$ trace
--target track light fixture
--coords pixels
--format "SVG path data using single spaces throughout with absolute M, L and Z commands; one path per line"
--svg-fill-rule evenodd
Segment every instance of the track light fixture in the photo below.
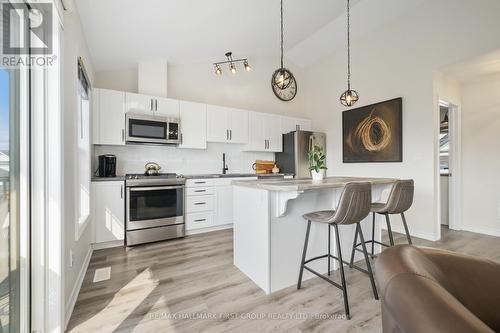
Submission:
M 245 71 L 249 71 L 252 69 L 249 64 L 247 58 L 237 59 L 233 59 L 232 56 L 232 52 L 227 52 L 225 55 L 227 59 L 226 61 L 218 62 L 214 63 L 215 73 L 217 75 L 222 75 L 222 70 L 220 66 L 220 65 L 225 64 L 229 64 L 229 69 L 232 74 L 235 74 L 237 70 L 236 67 L 236 63 L 241 62 L 243 62 L 243 64 Z

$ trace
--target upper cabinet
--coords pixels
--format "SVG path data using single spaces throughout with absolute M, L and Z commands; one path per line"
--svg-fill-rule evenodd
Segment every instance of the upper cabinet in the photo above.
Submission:
M 282 116 L 256 112 L 250 112 L 249 117 L 249 141 L 245 148 L 246 151 L 282 152 Z
M 248 111 L 231 108 L 212 105 L 207 105 L 207 141 L 211 142 L 215 142 L 238 143 L 243 144 L 248 143 Z
M 155 114 L 157 114 L 163 116 L 178 118 L 179 118 L 180 112 L 180 103 L 178 100 L 166 98 L 155 98 Z
M 207 115 L 206 104 L 190 102 L 180 101 L 180 110 L 181 132 L 179 148 L 194 149 L 207 149 Z
M 123 92 L 105 89 L 101 89 L 95 88 L 93 92 L 93 143 L 103 145 L 125 145 L 125 93 Z
M 294 131 L 298 128 L 303 131 L 312 131 L 311 120 L 301 118 L 287 117 L 282 117 L 282 126 L 283 134 L 285 134 Z
M 133 93 L 126 93 L 126 112 L 130 111 L 138 113 L 145 113 L 157 115 L 162 116 L 174 117 L 179 118 L 179 101 L 177 100 L 165 98 Z

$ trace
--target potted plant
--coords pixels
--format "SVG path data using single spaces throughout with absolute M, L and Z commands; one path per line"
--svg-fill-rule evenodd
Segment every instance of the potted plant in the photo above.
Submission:
M 325 170 L 327 169 L 326 164 L 326 156 L 324 152 L 322 147 L 316 145 L 308 152 L 309 168 L 310 172 L 311 170 L 311 175 L 313 180 L 321 180 L 324 178 Z

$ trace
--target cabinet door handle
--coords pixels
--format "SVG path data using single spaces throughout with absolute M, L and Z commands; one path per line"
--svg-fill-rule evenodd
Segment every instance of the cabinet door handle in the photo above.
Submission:
M 193 183 L 197 184 L 204 184 L 207 182 L 203 181 L 197 181 Z
M 205 219 L 198 219 L 194 220 L 194 222 L 202 222 L 207 220 Z
M 153 111 L 153 99 L 150 99 L 150 110 Z
M 123 200 L 123 185 L 121 185 L 120 192 L 120 196 Z
M 159 110 L 158 109 L 158 101 L 159 100 L 155 99 L 155 111 Z
M 180 137 L 180 143 L 182 146 L 183 142 L 183 135 L 181 132 Z
M 122 129 L 122 142 L 125 142 L 125 131 L 126 130 Z
M 207 203 L 205 202 L 198 202 L 194 203 L 194 205 L 204 205 Z
M 195 190 L 194 192 L 198 193 L 205 192 L 207 191 L 205 190 Z
M 229 139 L 232 140 L 232 130 L 229 130 Z
M 229 131 L 227 128 L 226 133 L 226 140 L 229 140 Z

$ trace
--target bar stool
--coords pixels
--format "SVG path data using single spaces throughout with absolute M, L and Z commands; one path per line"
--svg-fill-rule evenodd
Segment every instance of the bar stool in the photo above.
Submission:
M 370 263 L 360 224 L 361 221 L 369 215 L 371 204 L 371 184 L 367 182 L 354 182 L 346 184 L 341 196 L 336 210 L 318 211 L 302 215 L 308 221 L 297 287 L 297 289 L 301 289 L 303 270 L 305 269 L 330 283 L 343 291 L 344 305 L 347 318 L 350 319 L 350 315 L 345 277 L 343 264 L 350 264 L 343 260 L 338 226 L 356 224 L 356 236 L 359 232 L 367 267 L 367 271 L 357 266 L 351 266 L 354 268 L 369 275 L 375 299 L 378 300 L 378 296 Z M 308 244 L 311 225 L 311 222 L 325 223 L 328 224 L 328 254 L 319 256 L 306 260 L 306 255 Z M 341 284 L 334 281 L 317 272 L 306 265 L 311 262 L 323 258 L 328 258 L 328 275 L 330 275 L 330 257 L 339 262 L 341 278 Z M 332 225 L 335 229 L 338 257 L 331 255 L 330 246 L 331 229 Z
M 394 246 L 394 242 L 389 214 L 400 214 L 402 219 L 403 224 L 408 242 L 411 246 L 412 242 L 404 213 L 411 207 L 414 195 L 414 180 L 398 180 L 392 186 L 390 194 L 386 203 L 372 203 L 371 208 L 371 212 L 373 213 L 372 232 L 372 239 L 365 242 L 360 239 L 363 243 L 371 243 L 371 256 L 374 257 L 374 245 L 377 244 L 387 247 Z M 388 233 L 389 237 L 390 245 L 380 242 L 375 240 L 375 220 L 376 214 L 384 215 L 386 220 Z M 355 251 L 362 251 L 358 248 L 361 243 L 357 243 L 358 232 L 356 232 L 350 263 L 353 264 Z

